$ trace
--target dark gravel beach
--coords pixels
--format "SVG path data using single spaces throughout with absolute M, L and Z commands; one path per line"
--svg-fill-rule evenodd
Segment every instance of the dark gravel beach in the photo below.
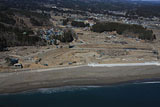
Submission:
M 36 89 L 41 88 L 48 88 L 66 86 L 76 86 L 95 85 L 104 85 L 117 84 L 131 81 L 149 79 L 155 79 L 160 78 L 160 66 L 150 66 L 120 67 L 93 67 L 83 66 L 81 67 L 80 67 L 60 69 L 40 70 L 41 71 L 28 71 L 9 73 L 0 73 L 0 93 L 12 93 L 19 92 Z

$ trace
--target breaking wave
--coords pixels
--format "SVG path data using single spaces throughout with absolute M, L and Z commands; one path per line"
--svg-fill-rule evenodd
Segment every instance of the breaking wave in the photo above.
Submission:
M 42 88 L 37 90 L 37 92 L 39 92 L 43 94 L 48 94 L 57 93 L 64 92 L 69 91 L 67 92 L 78 91 L 83 91 L 87 90 L 91 88 L 99 88 L 102 86 L 65 86 L 67 87 L 53 88 Z
M 153 81 L 149 82 L 145 82 L 133 83 L 136 84 L 160 84 L 160 81 Z

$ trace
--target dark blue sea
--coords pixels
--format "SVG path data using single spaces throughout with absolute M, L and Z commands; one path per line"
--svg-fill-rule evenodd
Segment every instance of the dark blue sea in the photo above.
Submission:
M 38 90 L 19 93 L 13 94 L 8 94 L 0 95 L 0 107 L 160 107 L 160 82 L 147 82 L 143 83 L 130 83 L 118 85 L 105 86 L 101 87 L 100 86 L 76 87 L 67 87 L 48 89 L 38 89 Z

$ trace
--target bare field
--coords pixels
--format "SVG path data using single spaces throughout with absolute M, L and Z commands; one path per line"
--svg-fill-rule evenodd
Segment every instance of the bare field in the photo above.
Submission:
M 13 47 L 9 48 L 9 51 L 4 52 L 0 52 L 0 71 L 17 71 L 17 68 L 11 67 L 6 65 L 5 58 L 7 57 L 11 57 L 18 58 L 20 63 L 23 65 L 23 69 L 37 69 L 55 67 L 60 67 L 78 65 L 85 65 L 91 63 L 98 63 L 102 64 L 109 63 L 128 63 L 143 62 L 158 61 L 159 54 L 155 53 L 155 51 L 160 51 L 160 47 L 156 44 L 159 44 L 159 39 L 154 42 L 150 43 L 145 41 L 134 38 L 124 37 L 123 35 L 119 35 L 115 32 L 111 32 L 97 33 L 89 31 L 87 31 L 81 28 L 74 28 L 75 32 L 78 34 L 79 38 L 77 41 L 73 41 L 70 45 L 74 46 L 72 47 L 74 48 L 69 48 L 69 44 L 61 44 L 60 43 L 59 48 L 56 48 L 56 46 L 52 46 L 36 47 L 32 46 L 28 47 L 27 46 L 23 47 Z M 156 34 L 159 34 L 157 29 Z

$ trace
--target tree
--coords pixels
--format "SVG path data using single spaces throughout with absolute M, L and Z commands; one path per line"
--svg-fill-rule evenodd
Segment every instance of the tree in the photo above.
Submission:
M 122 34 L 127 34 L 125 33 L 132 34 L 134 35 L 130 35 L 133 37 L 134 36 L 136 37 L 137 35 L 139 39 L 148 40 L 154 41 L 152 40 L 156 39 L 156 36 L 154 35 L 152 30 L 149 30 L 140 25 L 132 25 L 119 23 L 113 22 L 107 22 L 105 23 L 98 23 L 92 26 L 92 30 L 91 28 L 92 31 L 101 33 L 105 31 L 111 32 L 113 31 L 117 31 L 117 33 L 121 35 Z
M 84 22 L 74 21 L 72 21 L 71 24 L 72 26 L 77 27 L 89 27 L 89 24 L 85 24 Z
M 0 40 L 0 51 L 3 51 L 6 47 L 7 49 L 7 43 L 5 38 L 3 37 L 1 37 Z
M 62 42 L 67 43 L 72 42 L 75 38 L 77 41 L 78 37 L 74 31 L 70 29 L 66 29 L 62 32 L 64 32 L 62 36 L 61 34 L 58 38 L 54 38 L 60 40 Z
M 67 25 L 68 21 L 69 21 L 68 18 L 63 20 L 63 25 Z
M 39 21 L 34 18 L 30 18 L 30 22 L 35 26 L 42 26 L 43 24 L 43 23 Z

